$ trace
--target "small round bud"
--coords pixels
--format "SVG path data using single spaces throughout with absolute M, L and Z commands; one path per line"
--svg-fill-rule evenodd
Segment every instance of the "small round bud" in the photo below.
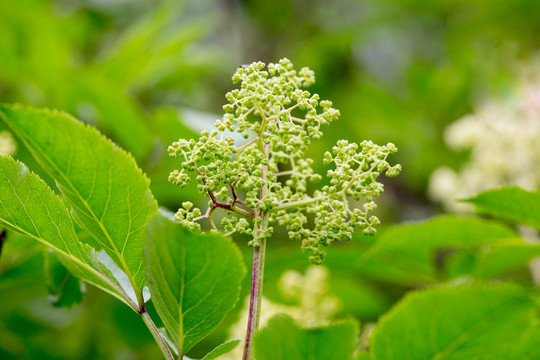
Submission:
M 192 203 L 188 201 L 182 203 L 182 206 L 184 209 L 189 211 L 193 206 L 193 203 Z

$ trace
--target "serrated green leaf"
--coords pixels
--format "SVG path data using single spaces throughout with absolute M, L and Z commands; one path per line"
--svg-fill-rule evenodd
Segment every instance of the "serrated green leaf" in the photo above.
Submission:
M 373 335 L 371 344 L 372 356 L 377 360 L 424 359 L 501 359 L 527 359 L 527 353 L 517 345 L 535 317 L 536 305 L 523 289 L 515 286 L 503 284 L 493 285 L 480 285 L 470 284 L 457 287 L 441 287 L 410 293 L 396 306 L 380 320 Z
M 238 302 L 241 281 L 245 275 L 246 271 L 240 252 L 230 239 L 213 234 L 203 234 L 191 233 L 161 215 L 157 215 L 147 227 L 145 255 L 148 281 L 152 300 L 170 338 L 179 349 L 180 354 L 184 354 L 219 325 L 223 318 Z
M 216 347 L 200 360 L 213 360 L 233 350 L 241 341 L 241 339 L 230 339 Z
M 104 273 L 99 267 L 105 267 L 92 257 L 88 247 L 80 243 L 75 232 L 69 212 L 60 198 L 36 175 L 28 170 L 25 165 L 16 161 L 8 156 L 0 154 L 0 225 L 8 228 L 39 241 L 64 256 L 64 265 L 76 276 L 110 293 L 124 302 L 130 307 L 135 308 L 134 304 L 121 289 L 119 285 Z
M 149 189 L 149 181 L 138 167 L 131 156 L 108 140 L 93 128 L 78 121 L 66 113 L 55 111 L 12 105 L 2 105 L 0 109 L 0 116 L 31 151 L 34 156 L 43 167 L 56 181 L 59 188 L 71 207 L 75 221 L 96 239 L 92 246 L 99 245 L 128 277 L 141 305 L 142 299 L 141 290 L 145 282 L 144 267 L 142 250 L 144 246 L 143 231 L 149 217 L 157 211 L 157 205 Z
M 62 264 L 58 258 L 59 254 L 51 250 L 45 252 L 45 263 L 44 263 L 47 288 L 49 292 L 49 299 L 54 306 L 69 308 L 81 302 L 83 297 L 83 289 L 80 280 L 70 273 L 68 269 Z
M 355 321 L 349 320 L 325 327 L 305 329 L 298 327 L 290 317 L 285 315 L 277 315 L 268 321 L 267 325 L 256 334 L 254 339 L 255 359 L 261 360 L 352 360 L 355 349 L 357 345 L 359 332 L 358 325 Z
M 531 226 L 540 230 L 540 192 L 536 191 L 529 191 L 516 187 L 507 187 L 499 189 L 491 190 L 479 194 L 475 197 L 465 201 L 472 203 L 476 206 L 478 213 L 487 214 L 503 219 L 509 220 L 517 223 Z

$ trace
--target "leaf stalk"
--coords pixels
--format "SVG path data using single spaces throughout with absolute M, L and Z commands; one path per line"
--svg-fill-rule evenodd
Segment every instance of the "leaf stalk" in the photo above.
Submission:
M 154 338 L 165 359 L 171 360 L 175 360 L 175 359 L 168 346 L 165 340 L 160 333 L 159 330 L 144 307 L 139 315 L 142 319 Z M 180 354 L 180 360 L 181 360 L 182 356 Z

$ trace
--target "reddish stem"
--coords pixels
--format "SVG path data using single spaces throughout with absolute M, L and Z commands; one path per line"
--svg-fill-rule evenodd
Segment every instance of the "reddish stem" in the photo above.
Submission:
M 259 325 L 259 319 L 262 290 L 263 271 L 264 261 L 265 245 L 264 243 L 259 247 L 253 247 L 253 257 L 252 274 L 250 298 L 249 313 L 244 349 L 243 360 L 250 360 L 254 359 L 253 346 L 253 337 Z

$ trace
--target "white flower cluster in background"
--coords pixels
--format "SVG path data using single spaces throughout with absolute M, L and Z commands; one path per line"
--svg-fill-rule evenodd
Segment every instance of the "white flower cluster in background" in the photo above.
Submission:
M 521 82 L 510 98 L 486 103 L 473 114 L 460 119 L 447 128 L 444 135 L 446 144 L 453 150 L 471 150 L 470 159 L 458 172 L 446 167 L 441 167 L 432 174 L 427 194 L 434 200 L 442 203 L 448 211 L 466 212 L 473 209 L 469 204 L 458 202 L 457 200 L 471 197 L 482 191 L 508 185 L 515 185 L 531 190 L 540 188 L 540 79 L 536 78 Z
M 12 134 L 8 131 L 3 130 L 5 131 L 0 131 L 0 154 L 14 155 L 17 149 L 16 143 L 12 136 Z
M 307 267 L 304 275 L 296 271 L 288 270 L 280 277 L 278 285 L 283 298 L 295 305 L 286 305 L 273 302 L 263 297 L 261 307 L 260 328 L 264 327 L 269 320 L 274 316 L 281 313 L 291 316 L 296 323 L 304 327 L 317 327 L 329 325 L 341 307 L 341 303 L 338 298 L 330 294 L 328 285 L 329 271 L 323 266 L 312 266 Z M 244 338 L 248 319 L 249 301 L 248 297 L 238 322 L 230 327 L 230 338 Z M 232 351 L 218 358 L 220 360 L 236 360 L 242 358 L 243 342 Z

